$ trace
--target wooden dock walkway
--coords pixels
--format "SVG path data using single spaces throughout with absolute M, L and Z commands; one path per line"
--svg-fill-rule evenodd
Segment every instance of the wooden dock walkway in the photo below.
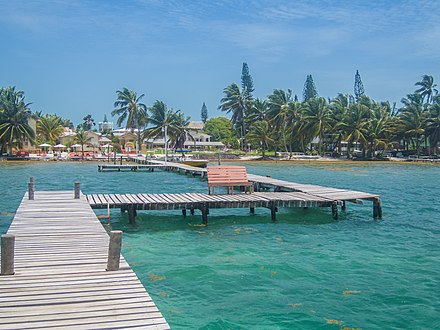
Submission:
M 35 192 L 34 200 L 29 200 L 28 193 L 24 196 L 8 232 L 15 236 L 15 274 L 0 276 L 0 329 L 46 329 L 50 328 L 75 329 L 121 329 L 126 328 L 169 329 L 169 326 L 137 277 L 121 256 L 119 271 L 106 271 L 109 245 L 109 237 L 83 195 L 75 200 L 73 191 L 52 191 L 50 192 Z
M 206 225 L 209 208 L 242 208 L 249 207 L 253 214 L 255 207 L 265 207 L 270 209 L 272 220 L 275 220 L 278 207 L 318 207 L 331 206 L 333 218 L 338 219 L 338 204 L 342 211 L 346 211 L 346 202 L 363 204 L 362 200 L 373 201 L 373 219 L 382 218 L 382 209 L 379 195 L 357 191 L 290 182 L 253 174 L 247 174 L 248 180 L 253 183 L 253 189 L 256 193 L 247 196 L 237 195 L 218 195 L 214 196 L 203 194 L 104 194 L 87 195 L 87 199 L 93 208 L 121 208 L 121 212 L 128 211 L 129 223 L 135 223 L 135 218 L 138 210 L 156 210 L 181 209 L 183 214 L 186 215 L 186 210 L 190 208 L 192 215 L 195 209 L 199 209 L 202 214 L 202 220 Z M 130 156 L 128 160 L 137 164 L 145 164 L 137 166 L 157 165 L 167 171 L 174 171 L 187 174 L 198 175 L 203 178 L 207 173 L 207 169 L 195 167 L 179 163 L 147 159 L 142 156 Z M 271 195 L 266 191 L 271 189 L 276 193 Z
M 98 166 L 98 170 L 99 172 L 108 171 L 137 171 L 146 170 L 152 172 L 156 169 L 161 169 L 165 170 L 168 166 L 161 164 L 145 164 L 141 165 L 137 164 L 126 164 L 122 165 L 114 164 L 99 164 Z
M 209 209 L 228 208 L 249 208 L 252 214 L 259 207 L 267 208 L 271 210 L 271 216 L 272 220 L 276 220 L 276 213 L 279 207 L 331 207 L 333 217 L 338 219 L 337 201 L 323 197 L 310 195 L 299 192 L 257 192 L 250 194 L 218 195 L 212 195 L 200 193 L 164 194 L 92 194 L 86 195 L 87 200 L 92 208 L 100 209 L 107 208 L 119 208 L 123 211 L 128 211 L 129 218 L 129 222 L 134 224 L 137 210 L 182 210 L 182 214 L 186 217 L 186 211 L 190 210 L 193 215 L 196 208 L 201 211 L 203 224 L 207 224 L 207 217 L 209 213 Z

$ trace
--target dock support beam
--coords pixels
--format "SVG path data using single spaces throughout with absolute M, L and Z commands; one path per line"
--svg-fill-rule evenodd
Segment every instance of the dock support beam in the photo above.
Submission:
M 74 199 L 79 199 L 80 197 L 80 182 L 75 182 L 74 185 Z
M 332 210 L 332 215 L 333 219 L 338 220 L 338 211 L 337 204 L 338 206 L 337 202 L 333 202 L 331 206 Z
M 133 225 L 137 224 L 136 223 L 135 219 L 137 214 L 135 205 L 129 205 L 128 208 L 128 210 L 129 224 Z
M 182 209 L 182 214 L 185 218 L 187 216 L 187 212 L 186 209 Z
M 1 236 L 1 275 L 14 275 L 15 271 L 14 270 L 14 254 L 15 240 L 15 236 L 10 234 L 6 234 Z
M 195 213 L 194 211 L 194 208 L 192 208 L 190 209 L 190 213 L 193 217 Z
M 344 213 L 346 210 L 346 201 L 342 201 L 341 211 L 342 210 Z
M 376 198 L 374 199 L 373 200 L 373 218 L 376 219 L 382 219 L 382 210 L 380 198 Z
M 202 207 L 200 208 L 202 215 L 202 223 L 205 225 L 209 224 L 208 223 L 208 218 L 209 210 L 207 206 L 208 205 L 202 205 Z
M 110 236 L 109 247 L 108 252 L 107 271 L 115 271 L 119 270 L 120 258 L 121 247 L 122 239 L 122 231 L 111 231 Z
M 250 207 L 250 214 L 253 215 L 255 214 L 255 207 Z
M 34 178 L 35 177 L 30 177 L 30 180 L 28 184 L 28 196 L 29 200 L 34 200 L 35 185 Z
M 271 203 L 269 207 L 271 211 L 271 219 L 272 221 L 276 221 L 276 212 L 278 212 L 278 208 L 273 204 L 275 203 Z

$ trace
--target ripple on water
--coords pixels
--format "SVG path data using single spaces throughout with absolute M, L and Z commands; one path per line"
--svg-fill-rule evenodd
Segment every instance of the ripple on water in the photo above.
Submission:
M 248 172 L 298 182 L 361 190 L 381 194 L 385 221 L 372 221 L 370 202 L 363 206 L 350 204 L 337 222 L 331 219 L 331 211 L 324 209 L 280 209 L 277 223 L 271 223 L 268 210 L 257 209 L 256 215 L 250 216 L 247 210 L 212 210 L 208 226 L 200 226 L 200 215 L 183 218 L 179 212 L 139 212 L 137 227 L 128 226 L 125 214 L 112 209 L 111 228 L 124 230 L 123 253 L 158 306 L 174 329 L 198 328 L 203 329 L 273 329 L 360 328 L 365 329 L 440 328 L 438 319 L 440 276 L 439 220 L 438 183 L 440 167 L 393 164 L 322 164 L 247 163 Z M 73 181 L 80 181 L 84 193 L 111 192 L 117 193 L 206 192 L 206 182 L 181 175 L 161 172 L 147 173 L 97 173 L 96 164 L 55 163 L 0 165 L 3 186 L 0 211 L 0 230 L 5 233 L 25 190 L 29 175 L 35 177 L 37 190 L 72 189 Z

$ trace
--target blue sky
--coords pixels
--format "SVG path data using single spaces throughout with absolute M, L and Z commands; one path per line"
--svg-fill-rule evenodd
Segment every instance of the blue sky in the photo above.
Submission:
M 180 109 L 194 120 L 200 120 L 201 103 L 206 102 L 209 118 L 223 115 L 217 108 L 222 97 L 223 88 L 233 82 L 240 82 L 242 63 L 247 61 L 255 86 L 255 96 L 264 98 L 276 88 L 290 89 L 301 98 L 304 83 L 307 75 L 312 73 L 319 95 L 332 98 L 339 93 L 353 93 L 354 73 L 359 69 L 367 95 L 378 101 L 399 102 L 402 97 L 415 90 L 414 84 L 424 74 L 430 74 L 440 80 L 440 0 L 401 1 L 385 0 L 356 1 L 352 0 L 241 1 L 237 0 L 204 1 L 162 0 L 91 1 L 59 0 L 0 0 L 0 86 L 14 85 L 24 92 L 32 110 L 53 113 L 69 118 L 77 125 L 86 114 L 91 114 L 96 121 L 101 121 L 106 113 L 110 117 L 117 90 L 126 87 L 145 94 L 143 101 L 149 106 L 158 98 L 174 109 Z

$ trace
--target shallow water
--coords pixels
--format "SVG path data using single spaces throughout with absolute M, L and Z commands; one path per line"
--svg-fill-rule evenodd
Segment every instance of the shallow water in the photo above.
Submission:
M 371 202 L 364 205 L 348 204 L 346 214 L 341 213 L 339 222 L 332 220 L 330 209 L 280 209 L 276 223 L 271 223 L 269 210 L 258 209 L 252 217 L 247 210 L 211 210 L 207 227 L 200 226 L 200 214 L 183 218 L 179 211 L 139 212 L 136 227 L 127 225 L 127 215 L 113 209 L 111 219 L 111 229 L 123 229 L 123 253 L 173 329 L 338 329 L 343 328 L 382 329 L 427 329 L 440 328 L 440 247 L 440 209 L 439 190 L 440 166 L 404 164 L 319 164 L 263 163 L 246 163 L 248 172 L 298 182 L 353 189 L 380 194 L 382 198 L 384 221 L 373 221 Z M 206 182 L 174 173 L 156 172 L 97 172 L 97 164 L 59 163 L 10 164 L 0 162 L 0 181 L 4 185 L 0 197 L 0 233 L 6 231 L 25 191 L 30 175 L 35 177 L 37 190 L 73 189 L 73 181 L 80 181 L 83 193 L 112 193 L 207 192 Z

